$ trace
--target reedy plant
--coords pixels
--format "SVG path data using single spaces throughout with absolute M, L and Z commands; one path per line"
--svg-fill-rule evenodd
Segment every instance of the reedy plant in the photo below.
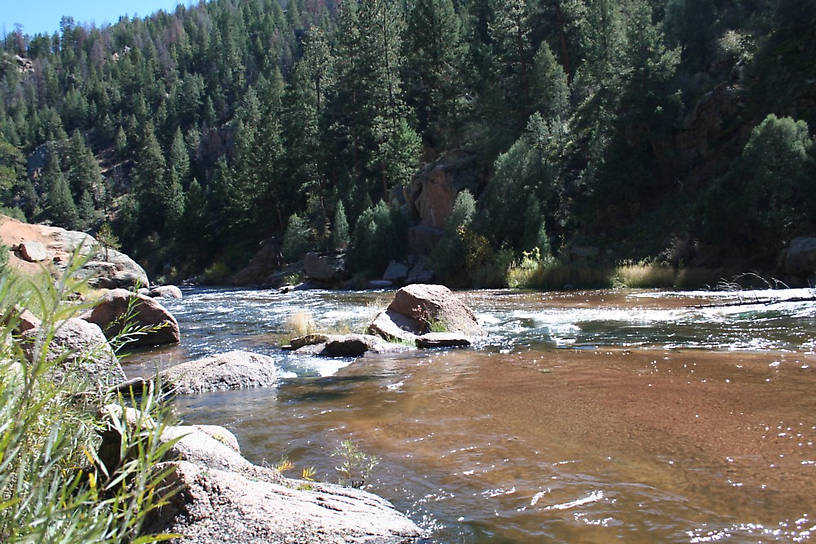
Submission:
M 67 299 L 82 286 L 73 274 L 81 264 L 74 258 L 65 274 L 55 282 L 16 277 L 8 269 L 0 272 L 0 434 L 0 541 L 7 543 L 52 542 L 56 543 L 125 542 L 143 543 L 169 539 L 172 535 L 139 535 L 146 515 L 165 502 L 172 492 L 163 483 L 170 470 L 155 469 L 172 445 L 159 440 L 169 413 L 161 406 L 154 390 L 146 390 L 139 400 L 129 399 L 138 409 L 137 421 L 127 422 L 111 413 L 103 423 L 98 410 L 106 404 L 117 403 L 125 414 L 126 399 L 100 386 L 91 391 L 69 371 L 55 380 L 54 367 L 67 364 L 67 353 L 48 358 L 49 346 L 63 320 L 77 315 L 84 307 Z M 23 339 L 15 333 L 21 308 L 27 308 L 43 320 L 32 340 L 33 347 L 27 359 L 22 348 Z M 108 468 L 100 461 L 97 451 L 101 441 L 100 432 L 111 429 L 120 438 L 119 450 L 121 462 Z M 150 425 L 144 424 L 149 416 L 153 420 Z

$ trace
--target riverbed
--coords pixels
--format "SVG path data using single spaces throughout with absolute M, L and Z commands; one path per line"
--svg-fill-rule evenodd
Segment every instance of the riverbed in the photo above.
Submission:
M 237 435 L 245 456 L 254 462 L 274 464 L 286 456 L 295 466 L 289 476 L 299 476 L 302 468 L 315 466 L 318 478 L 336 482 L 338 459 L 331 454 L 346 438 L 380 459 L 365 487 L 389 500 L 427 530 L 429 542 L 807 542 L 816 528 L 816 353 L 816 305 L 813 290 L 714 293 L 704 292 L 606 291 L 543 293 L 480 291 L 462 293 L 489 334 L 482 342 L 467 350 L 439 350 L 334 360 L 284 353 L 278 346 L 287 340 L 286 319 L 296 312 L 309 312 L 320 329 L 359 331 L 391 298 L 392 293 L 311 291 L 282 294 L 274 291 L 188 288 L 183 300 L 166 303 L 181 324 L 182 344 L 139 353 L 125 367 L 129 374 L 151 374 L 156 368 L 231 349 L 245 349 L 275 356 L 281 377 L 278 388 L 210 394 L 176 399 L 177 412 L 188 423 L 222 424 Z

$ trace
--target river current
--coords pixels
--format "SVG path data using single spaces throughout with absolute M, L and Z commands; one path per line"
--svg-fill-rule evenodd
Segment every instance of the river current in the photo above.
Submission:
M 597 291 L 549 293 L 509 291 L 462 292 L 489 335 L 477 345 L 467 350 L 437 350 L 334 360 L 289 354 L 277 347 L 287 340 L 286 320 L 296 312 L 310 313 L 319 330 L 359 331 L 391 300 L 392 292 L 305 291 L 285 293 L 263 290 L 185 288 L 183 300 L 164 302 L 180 322 L 182 344 L 134 354 L 125 367 L 129 375 L 151 375 L 157 368 L 232 349 L 256 351 L 276 357 L 281 377 L 277 388 L 219 393 L 179 398 L 174 403 L 185 423 L 220 424 L 236 433 L 245 456 L 254 462 L 274 464 L 285 456 L 296 466 L 288 475 L 297 478 L 302 468 L 314 466 L 319 479 L 337 481 L 335 449 L 346 438 L 380 459 L 365 487 L 384 497 L 426 529 L 429 542 L 808 542 L 816 530 L 816 308 L 813 290 L 717 292 Z

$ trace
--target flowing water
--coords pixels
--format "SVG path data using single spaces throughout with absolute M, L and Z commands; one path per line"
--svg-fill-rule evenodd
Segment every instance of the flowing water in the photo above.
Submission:
M 319 478 L 336 481 L 338 458 L 331 456 L 341 440 L 351 439 L 363 450 L 380 458 L 365 488 L 385 497 L 427 530 L 428 542 L 808 542 L 816 529 L 816 306 L 811 289 L 738 293 L 623 291 L 524 293 L 513 291 L 478 291 L 463 293 L 490 335 L 468 350 L 439 350 L 337 360 L 291 355 L 275 347 L 286 340 L 285 321 L 293 312 L 310 312 L 320 329 L 360 330 L 390 300 L 392 293 L 311 291 L 281 294 L 272 291 L 187 289 L 183 300 L 167 303 L 182 327 L 182 345 L 136 354 L 125 370 L 131 374 L 151 374 L 155 368 L 230 349 L 256 350 L 276 357 L 282 377 L 277 388 L 209 394 L 176 399 L 177 410 L 187 423 L 220 424 L 235 432 L 248 459 L 273 464 L 286 455 L 296 466 L 289 476 L 299 476 L 301 467 L 315 466 Z

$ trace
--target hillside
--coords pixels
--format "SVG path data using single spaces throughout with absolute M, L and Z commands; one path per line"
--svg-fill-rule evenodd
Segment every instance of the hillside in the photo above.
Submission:
M 123 247 L 153 275 L 180 279 L 208 269 L 216 281 L 243 267 L 263 242 L 276 241 L 286 260 L 296 260 L 307 251 L 346 248 L 350 268 L 361 275 L 379 276 L 390 260 L 425 253 L 440 280 L 461 285 L 504 285 L 510 263 L 533 258 L 540 266 L 574 260 L 605 267 L 629 261 L 777 274 L 780 255 L 794 237 L 816 233 L 816 62 L 816 0 L 710 2 L 702 0 L 417 0 L 413 2 L 298 0 L 217 0 L 100 28 L 84 26 L 66 17 L 54 35 L 7 35 L 0 52 L 0 197 L 4 214 L 91 232 L 110 222 Z

